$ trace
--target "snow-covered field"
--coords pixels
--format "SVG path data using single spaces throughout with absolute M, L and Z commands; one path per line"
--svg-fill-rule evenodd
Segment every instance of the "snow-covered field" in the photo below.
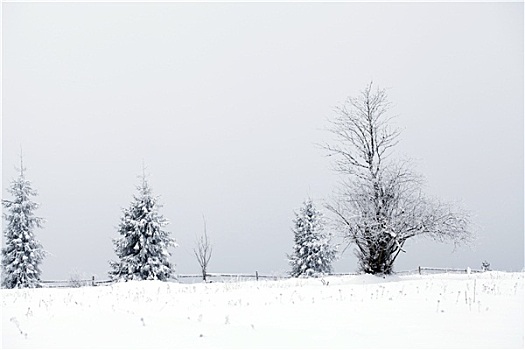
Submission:
M 149 281 L 121 283 L 110 286 L 56 289 L 2 290 L 2 348 L 211 348 L 377 348 L 524 348 L 524 273 L 485 272 L 481 274 L 459 275 L 453 274 L 394 276 L 384 278 L 365 275 L 359 276 L 331 277 L 324 279 L 293 279 L 277 281 L 184 284 Z

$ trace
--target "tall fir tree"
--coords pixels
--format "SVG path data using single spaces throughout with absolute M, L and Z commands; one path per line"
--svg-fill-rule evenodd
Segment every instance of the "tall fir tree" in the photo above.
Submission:
M 332 272 L 332 262 L 336 256 L 336 251 L 331 242 L 331 236 L 324 231 L 324 222 L 322 213 L 316 209 L 311 199 L 308 199 L 299 210 L 299 213 L 295 213 L 294 226 L 293 230 L 295 243 L 293 247 L 294 251 L 292 255 L 287 257 L 292 268 L 290 273 L 292 277 L 307 277 L 323 275 Z
M 162 229 L 169 223 L 158 211 L 161 206 L 158 202 L 158 198 L 152 195 L 152 191 L 147 181 L 145 174 L 143 172 L 141 184 L 137 186 L 138 194 L 133 196 L 133 200 L 129 208 L 123 210 L 124 215 L 121 219 L 118 231 L 121 237 L 113 241 L 115 245 L 115 252 L 120 262 L 110 262 L 111 270 L 109 274 L 112 279 L 119 280 L 158 280 L 165 281 L 173 275 L 174 269 L 169 260 L 170 254 L 168 250 L 170 246 L 176 246 L 175 241 L 170 238 L 170 233 Z
M 35 228 L 41 228 L 44 220 L 42 218 L 35 216 L 34 211 L 40 206 L 30 198 L 38 193 L 33 189 L 30 181 L 25 178 L 24 168 L 21 155 L 21 163 L 18 177 L 12 181 L 8 192 L 13 195 L 13 200 L 1 200 L 6 211 L 3 215 L 5 222 L 5 228 L 4 232 L 5 242 L 5 246 L 2 250 L 2 286 L 6 288 L 34 288 L 40 286 L 40 276 L 41 274 L 40 265 L 45 255 L 43 247 L 35 237 L 34 232 Z

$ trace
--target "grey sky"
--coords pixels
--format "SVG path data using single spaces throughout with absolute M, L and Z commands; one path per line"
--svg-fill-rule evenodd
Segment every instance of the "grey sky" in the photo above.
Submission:
M 426 192 L 444 200 L 462 202 L 464 207 L 474 213 L 479 238 L 476 246 L 452 252 L 453 246 L 419 240 L 407 243 L 407 253 L 398 259 L 396 270 L 428 266 L 478 267 L 485 258 L 497 269 L 519 270 L 523 269 L 523 103 L 523 3 L 329 3 L 167 3 L 145 4 L 3 3 L 2 194 L 15 174 L 20 145 L 41 206 L 38 212 L 48 223 L 36 234 L 50 254 L 43 263 L 43 278 L 67 278 L 73 270 L 105 279 L 109 260 L 115 258 L 112 242 L 123 208 L 129 205 L 145 160 L 154 192 L 161 196 L 162 212 L 171 222 L 169 228 L 179 244 L 172 258 L 178 273 L 198 273 L 198 266 L 192 252 L 195 236 L 202 231 L 202 214 L 206 215 L 208 232 L 215 245 L 210 272 L 287 272 L 286 253 L 291 253 L 293 213 L 309 195 L 321 206 L 334 190 L 338 178 L 331 172 L 329 160 L 315 144 L 331 138 L 324 130 L 335 106 L 363 88 L 372 78 L 378 86 L 389 88 L 396 125 L 403 129 L 397 155 L 411 157 L 427 181 Z M 350 248 L 335 266 L 337 271 L 355 271 L 356 263 Z

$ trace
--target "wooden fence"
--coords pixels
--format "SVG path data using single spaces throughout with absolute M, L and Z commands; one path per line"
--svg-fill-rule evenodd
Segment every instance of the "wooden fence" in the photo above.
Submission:
M 248 281 L 253 280 L 257 281 L 262 280 L 278 280 L 288 278 L 288 276 L 279 275 L 259 274 L 257 270 L 254 274 L 245 274 L 211 273 L 207 274 L 207 282 L 229 282 Z M 110 285 L 116 281 L 110 280 L 96 280 L 94 276 L 90 279 L 81 279 L 59 280 L 47 280 L 41 281 L 42 286 L 46 288 L 69 288 L 91 286 L 97 286 Z M 197 283 L 202 282 L 202 274 L 178 274 L 173 278 L 169 279 L 170 282 L 178 282 L 187 284 L 192 283 Z
M 246 281 L 253 280 L 257 281 L 262 280 L 278 280 L 288 278 L 288 276 L 281 275 L 259 274 L 257 270 L 254 274 L 244 274 L 240 273 L 236 274 L 230 273 L 207 273 L 206 275 L 207 281 L 213 282 L 214 281 Z M 203 279 L 201 274 L 178 274 L 175 280 L 182 282 L 190 283 L 195 282 L 201 282 Z
M 421 267 L 418 267 L 418 273 L 421 274 L 443 273 L 456 273 L 460 274 L 465 273 L 478 273 L 485 272 L 482 270 L 467 268 L 463 269 L 451 268 L 441 268 L 423 267 L 419 266 Z
M 207 281 L 211 283 L 216 282 L 231 282 L 248 281 L 271 280 L 275 281 L 289 278 L 289 275 L 263 274 L 259 274 L 257 270 L 254 274 L 213 273 L 207 274 Z M 101 286 L 113 284 L 114 280 L 95 280 L 94 276 L 90 279 L 53 280 L 41 281 L 43 287 L 48 288 L 68 288 L 88 286 Z M 400 271 L 393 273 L 396 275 L 426 274 L 449 273 L 456 273 L 460 274 L 467 273 L 479 273 L 484 271 L 482 270 L 466 268 L 465 269 L 451 268 L 445 268 L 423 267 L 419 266 L 417 269 Z M 179 274 L 168 281 L 189 284 L 202 282 L 202 274 Z M 345 273 L 336 273 L 328 274 L 331 276 L 345 276 L 360 275 L 356 272 L 347 272 Z
M 47 280 L 41 281 L 42 286 L 46 288 L 69 288 L 89 286 L 96 286 L 109 285 L 115 282 L 111 280 L 95 280 L 94 276 L 90 279 L 81 279 L 59 280 Z

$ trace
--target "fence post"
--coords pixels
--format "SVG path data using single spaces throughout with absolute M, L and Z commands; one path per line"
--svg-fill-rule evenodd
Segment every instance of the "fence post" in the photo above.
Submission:
M 258 271 L 256 271 L 256 281 L 260 280 L 259 279 Z
M 95 278 L 96 277 L 92 276 L 92 286 L 95 286 Z
M 421 266 L 418 266 L 418 272 L 421 276 Z

